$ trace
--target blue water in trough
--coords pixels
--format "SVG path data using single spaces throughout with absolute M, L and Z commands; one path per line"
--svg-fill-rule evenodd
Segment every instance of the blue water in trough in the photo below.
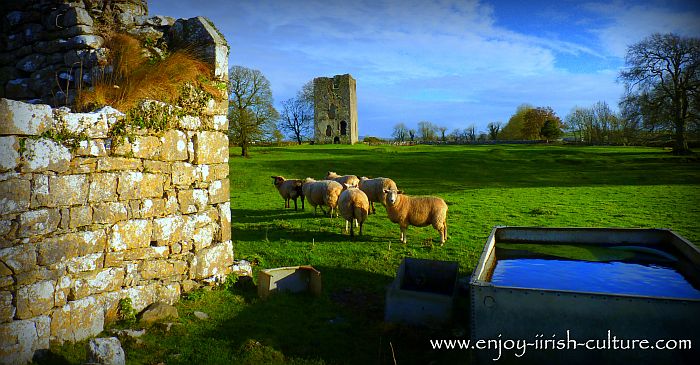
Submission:
M 578 251 L 576 246 L 557 246 L 548 245 L 544 251 L 536 245 L 503 244 L 506 248 L 497 248 L 497 259 L 490 281 L 495 285 L 512 287 L 545 289 L 595 293 L 620 294 L 691 299 L 700 299 L 700 290 L 696 287 L 679 271 L 674 257 L 662 251 L 634 247 L 596 248 L 593 254 L 588 251 Z

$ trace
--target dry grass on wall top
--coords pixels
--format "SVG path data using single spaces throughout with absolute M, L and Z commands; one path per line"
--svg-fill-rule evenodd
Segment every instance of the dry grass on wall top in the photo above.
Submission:
M 104 70 L 112 70 L 96 76 L 91 89 L 82 88 L 78 93 L 74 109 L 78 111 L 89 111 L 107 105 L 126 111 L 136 107 L 139 102 L 146 99 L 158 100 L 171 104 L 178 105 L 186 85 L 190 84 L 204 91 L 208 97 L 221 97 L 222 93 L 220 89 L 210 81 L 213 71 L 209 65 L 195 57 L 191 52 L 186 49 L 174 51 L 160 60 L 146 57 L 139 39 L 123 34 L 115 34 L 108 38 L 105 45 L 110 51 L 110 64 L 106 66 Z

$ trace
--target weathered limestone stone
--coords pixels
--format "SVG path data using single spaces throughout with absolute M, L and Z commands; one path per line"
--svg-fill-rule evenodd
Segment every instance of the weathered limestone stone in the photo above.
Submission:
M 73 174 L 91 174 L 95 172 L 97 168 L 98 159 L 94 157 L 75 157 L 70 161 L 68 173 Z
M 0 139 L 0 171 L 4 171 L 11 170 L 15 169 L 19 163 L 20 159 L 19 151 L 19 139 L 15 136 L 2 136 Z
M 195 289 L 200 287 L 199 283 L 193 280 L 183 280 L 181 283 L 181 290 L 183 293 L 187 293 Z
M 140 170 L 142 167 L 142 160 L 134 158 L 114 157 L 105 157 L 98 160 L 97 171 L 108 171 L 131 170 Z
M 193 239 L 194 244 L 195 252 L 197 252 L 205 248 L 210 246 L 213 242 L 215 229 L 213 225 L 206 225 L 206 226 L 195 229 Z
M 69 299 L 74 300 L 83 298 L 93 294 L 97 294 L 105 292 L 111 292 L 120 289 L 122 286 L 124 281 L 125 273 L 123 268 L 117 268 L 111 267 L 95 272 L 88 273 L 87 275 L 74 279 L 71 285 Z
M 30 206 L 30 193 L 31 183 L 27 180 L 16 179 L 12 178 L 4 181 L 0 181 L 0 215 L 12 214 L 26 211 Z
M 108 202 L 105 203 L 94 205 L 92 219 L 94 223 L 107 224 L 111 224 L 128 219 L 128 213 L 127 208 L 125 204 L 120 202 Z
M 39 209 L 25 212 L 21 214 L 19 220 L 20 226 L 18 234 L 18 237 L 29 237 L 35 235 L 41 235 L 50 233 L 56 230 L 61 219 L 60 214 L 58 209 Z
M 141 315 L 140 322 L 147 325 L 153 324 L 153 323 L 170 319 L 175 319 L 180 317 L 176 308 L 169 304 L 162 302 L 155 302 L 147 307 Z
M 92 208 L 89 206 L 81 206 L 75 207 L 70 208 L 70 219 L 69 228 L 75 228 L 85 226 L 92 224 Z
M 61 20 L 62 27 L 69 27 L 77 25 L 84 25 L 93 26 L 93 20 L 90 15 L 84 8 L 71 6 L 67 10 L 62 16 L 57 18 Z
M 95 112 L 91 113 L 65 113 L 57 112 L 55 115 L 58 123 L 66 128 L 70 132 L 77 134 L 85 134 L 90 138 L 107 138 L 109 129 L 106 116 L 104 114 Z
M 162 145 L 161 150 L 161 159 L 165 161 L 184 161 L 188 159 L 187 140 L 186 134 L 178 130 L 172 130 L 172 129 L 165 132 L 161 138 Z
M 168 162 L 149 160 L 144 160 L 143 163 L 144 167 L 144 171 L 147 171 L 153 173 L 157 173 L 168 174 L 172 173 L 173 167 L 174 165 Z
M 92 271 L 99 269 L 102 265 L 104 260 L 104 253 L 95 253 L 73 258 L 66 262 L 66 268 L 69 274 L 75 274 L 83 272 Z
M 31 197 L 30 208 L 33 209 L 39 207 L 43 207 L 47 206 L 50 198 L 49 193 L 49 176 L 42 174 L 33 174 L 33 177 L 31 185 L 31 191 L 32 195 Z
M 155 219 L 153 221 L 153 233 L 152 240 L 160 242 L 170 243 L 178 241 L 182 239 L 183 230 L 185 223 L 184 218 L 179 215 Z
M 70 48 L 89 49 L 98 49 L 102 47 L 104 43 L 104 39 L 100 36 L 94 35 L 79 35 L 68 39 L 68 44 Z
M 8 291 L 0 291 L 0 323 L 4 323 L 12 321 L 15 315 L 16 309 L 13 303 L 13 296 L 12 292 Z
M 137 218 L 146 218 L 159 217 L 165 215 L 165 206 L 166 200 L 161 198 L 155 199 L 145 199 L 140 202 L 134 201 L 139 205 L 136 211 L 132 210 Z
M 116 292 L 106 292 L 101 294 L 97 294 L 93 296 L 96 300 L 98 304 L 102 309 L 104 314 L 105 320 L 107 323 L 116 321 L 118 319 L 119 301 L 121 298 L 121 290 Z
M 233 250 L 231 241 L 226 241 L 206 248 L 196 253 L 191 263 L 190 278 L 197 280 L 214 277 L 222 277 L 229 273 L 233 262 Z
M 226 162 L 221 164 L 217 164 L 209 165 L 210 179 L 209 181 L 222 180 L 228 178 L 229 172 L 229 166 Z
M 24 244 L 22 245 L 14 246 L 0 249 L 0 260 L 6 267 L 12 271 L 8 273 L 5 268 L 1 271 L 3 275 L 11 275 L 12 273 L 19 274 L 17 273 L 27 272 L 33 269 L 37 262 L 37 256 L 34 244 Z
M 99 173 L 91 175 L 88 200 L 90 202 L 115 201 L 117 198 L 116 190 L 117 186 L 117 173 Z
M 151 283 L 153 284 L 132 287 L 122 290 L 122 297 L 128 297 L 132 299 L 132 307 L 138 312 L 142 311 L 145 308 L 152 303 L 156 302 L 156 283 Z
M 165 260 L 145 260 L 140 263 L 139 269 L 142 279 L 147 280 L 168 278 L 173 276 L 174 272 L 173 268 L 173 264 Z
M 59 278 L 56 282 L 54 302 L 54 307 L 61 307 L 67 304 L 67 300 L 71 283 L 72 281 L 70 276 L 65 275 Z
M 132 147 L 130 139 L 125 137 L 121 140 L 111 140 L 110 151 L 109 151 L 112 156 L 128 156 L 132 155 Z
M 228 179 L 223 180 L 219 180 L 215 181 L 210 184 L 208 189 L 209 201 L 212 204 L 221 203 L 229 201 L 230 197 L 229 189 L 230 183 Z
M 161 142 L 159 138 L 154 136 L 143 136 L 139 137 L 136 137 L 132 143 L 132 152 L 134 157 L 147 159 L 151 159 L 155 158 L 160 155 Z
M 60 268 L 56 268 L 52 269 L 44 267 L 35 267 L 35 269 L 28 272 L 17 274 L 15 275 L 16 281 L 17 286 L 31 285 L 40 281 L 50 281 L 54 282 L 64 273 L 64 269 Z
M 0 358 L 4 364 L 25 364 L 31 362 L 37 349 L 49 349 L 49 327 L 50 319 L 47 315 L 26 320 L 18 320 L 8 323 L 0 325 Z
M 0 135 L 39 135 L 51 127 L 53 122 L 51 107 L 47 105 L 36 105 L 3 98 L 0 101 Z
M 77 175 L 53 176 L 49 178 L 49 190 L 50 194 L 46 205 L 50 207 L 55 207 L 63 205 L 84 205 L 87 201 L 89 185 L 87 175 L 81 174 Z
M 150 220 L 131 220 L 117 223 L 112 228 L 112 234 L 111 234 L 108 242 L 110 251 L 118 251 L 136 248 L 149 247 L 152 233 L 153 225 Z
M 163 176 L 158 174 L 135 172 L 126 172 L 119 175 L 117 191 L 122 200 L 132 199 L 153 198 L 158 198 L 163 196 Z
M 54 284 L 50 281 L 43 281 L 29 285 L 20 287 L 17 291 L 17 300 L 16 317 L 19 319 L 26 319 L 38 316 L 47 312 L 54 307 Z
M 24 162 L 22 168 L 26 172 L 53 171 L 61 173 L 66 171 L 69 167 L 71 158 L 71 152 L 67 147 L 63 146 L 58 143 L 46 138 L 32 139 L 30 138 L 25 140 L 25 149 L 22 154 Z
M 185 43 L 194 47 L 201 53 L 210 64 L 214 65 L 214 76 L 220 80 L 226 80 L 228 77 L 228 53 L 229 49 L 226 41 L 209 21 L 202 17 L 196 17 L 188 19 L 178 19 L 171 28 L 171 38 L 177 43 Z
M 47 238 L 38 244 L 38 259 L 37 261 L 39 265 L 49 265 L 60 262 L 63 262 L 68 259 L 95 253 L 103 252 L 106 246 L 106 234 L 104 230 L 97 230 L 95 231 L 88 231 L 76 232 Z
M 170 304 L 174 304 L 179 300 L 181 293 L 180 288 L 180 284 L 176 282 L 173 282 L 166 285 L 161 285 L 157 287 L 157 300 Z M 181 261 L 173 262 L 174 267 L 174 271 L 179 274 L 183 274 L 187 267 L 186 263 Z
M 195 133 L 193 140 L 195 157 L 194 159 L 194 163 L 199 164 L 211 164 L 228 162 L 228 137 L 223 132 L 203 131 Z
M 171 166 L 173 166 L 172 177 L 172 184 L 174 185 L 188 187 L 193 183 L 194 183 L 197 178 L 196 168 L 192 164 L 185 162 L 176 162 Z
M 78 149 L 76 151 L 76 155 L 82 156 L 86 156 L 101 157 L 107 155 L 106 149 L 104 143 L 104 141 L 100 140 L 96 140 L 84 140 L 80 141 Z
M 51 315 L 50 334 L 60 343 L 67 341 L 76 342 L 98 334 L 104 329 L 104 313 L 100 305 L 94 297 L 87 297 L 82 299 L 69 302 L 62 307 L 54 310 Z
M 179 206 L 176 193 L 174 191 L 170 191 L 165 195 L 167 196 L 165 208 L 165 214 L 167 215 L 171 215 L 175 214 L 179 212 Z
M 215 115 L 213 118 L 213 126 L 215 130 L 222 131 L 227 131 L 229 128 L 229 123 L 228 119 L 226 115 Z
M 191 189 L 189 190 L 180 190 L 178 193 L 178 201 L 180 205 L 181 211 L 186 214 L 193 213 L 205 209 L 208 204 L 208 194 L 206 190 L 200 189 Z
M 202 124 L 199 117 L 195 116 L 188 115 L 184 116 L 183 116 L 178 119 L 180 129 L 189 130 L 197 130 L 201 129 Z
M 219 210 L 219 214 L 220 220 L 219 219 L 220 230 L 219 228 L 220 236 L 216 238 L 221 241 L 227 241 L 231 239 L 231 217 L 230 202 L 226 202 L 218 206 Z
M 99 338 L 91 339 L 88 344 L 88 362 L 91 363 L 105 365 L 125 365 L 125 353 L 118 338 L 114 337 L 110 337 L 108 338 Z
M 148 260 L 163 259 L 168 257 L 169 250 L 168 246 L 158 246 L 154 247 L 137 248 L 128 250 L 120 252 L 122 261 L 127 260 L 125 261 Z

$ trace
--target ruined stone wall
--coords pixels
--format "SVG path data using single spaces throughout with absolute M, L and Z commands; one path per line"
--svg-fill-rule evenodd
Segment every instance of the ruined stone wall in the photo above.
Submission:
M 225 115 L 213 113 L 178 117 L 171 128 L 160 132 L 141 130 L 121 143 L 110 137 L 110 131 L 125 115 L 109 106 L 92 113 L 67 113 L 65 108 L 58 109 L 0 98 L 0 360 L 9 363 L 25 363 L 36 350 L 48 348 L 50 341 L 76 341 L 98 334 L 106 322 L 114 318 L 120 298 L 131 298 L 137 312 L 156 301 L 175 302 L 179 296 L 204 282 L 218 280 L 228 273 L 233 262 L 230 221 L 227 120 Z M 87 136 L 74 150 L 51 138 L 41 137 L 42 133 L 51 129 Z
M 320 77 L 314 79 L 314 137 L 315 143 L 326 144 L 338 143 L 345 144 L 355 144 L 358 140 L 358 125 L 357 110 L 356 81 L 348 74 L 331 77 Z

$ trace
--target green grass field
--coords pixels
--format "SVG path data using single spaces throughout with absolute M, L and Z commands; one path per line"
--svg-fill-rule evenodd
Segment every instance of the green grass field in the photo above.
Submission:
M 697 157 L 678 158 L 660 149 L 632 147 L 494 146 L 352 146 L 299 146 L 280 148 L 253 148 L 249 159 L 239 158 L 240 149 L 232 148 L 230 165 L 232 224 L 235 258 L 257 262 L 256 269 L 309 264 L 322 271 L 323 294 L 319 299 L 303 295 L 278 295 L 264 301 L 257 299 L 254 288 L 240 284 L 230 290 L 202 292 L 178 304 L 184 326 L 171 333 L 150 332 L 141 344 L 126 344 L 128 363 L 263 363 L 392 364 L 394 356 L 399 364 L 466 362 L 467 353 L 428 351 L 427 337 L 452 338 L 468 335 L 464 321 L 443 333 L 383 325 L 384 288 L 392 281 L 402 257 L 411 257 L 458 261 L 462 277 L 470 274 L 494 225 L 596 227 L 668 227 L 694 242 L 700 242 L 700 162 Z M 438 195 L 448 202 L 449 241 L 440 248 L 438 234 L 432 227 L 409 227 L 407 245 L 399 243 L 399 227 L 389 221 L 382 206 L 366 221 L 364 236 L 353 239 L 342 233 L 343 219 L 314 216 L 309 206 L 305 211 L 286 209 L 269 176 L 282 175 L 288 178 L 323 177 L 328 169 L 343 174 L 390 177 L 409 195 Z M 212 321 L 198 321 L 191 315 L 196 309 L 210 314 Z M 467 310 L 458 315 L 463 319 Z

